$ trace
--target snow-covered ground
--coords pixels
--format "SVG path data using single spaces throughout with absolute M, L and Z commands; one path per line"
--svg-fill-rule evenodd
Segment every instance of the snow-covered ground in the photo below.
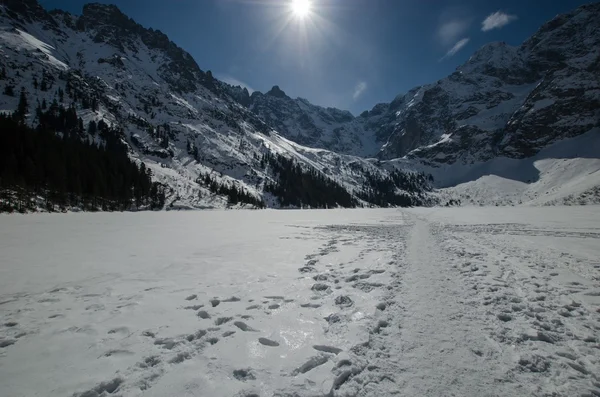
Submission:
M 267 211 L 0 215 L 0 396 L 244 396 L 433 396 L 600 395 L 600 206 L 579 207 L 533 207 L 382 210 Z
M 524 159 L 514 159 L 498 157 L 486 162 L 466 165 L 457 163 L 436 169 L 425 169 L 434 175 L 439 186 L 445 188 L 439 190 L 442 204 L 450 199 L 460 200 L 463 205 L 517 205 L 521 204 L 534 206 L 545 205 L 575 205 L 600 204 L 600 145 L 600 129 L 596 128 L 576 137 L 556 142 L 540 151 L 537 155 Z

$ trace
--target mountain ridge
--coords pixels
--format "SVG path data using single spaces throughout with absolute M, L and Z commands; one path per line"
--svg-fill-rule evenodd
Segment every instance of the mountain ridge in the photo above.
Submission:
M 553 141 L 581 134 L 599 125 L 592 120 L 599 118 L 600 114 L 594 111 L 600 98 L 593 92 L 599 84 L 595 73 L 600 63 L 598 51 L 600 26 L 594 15 L 600 14 L 600 3 L 590 3 L 565 14 L 561 14 L 545 24 L 532 36 L 518 46 L 511 46 L 503 42 L 488 43 L 478 50 L 449 76 L 432 83 L 419 86 L 397 96 L 389 103 L 381 103 L 342 124 L 328 122 L 329 108 L 317 107 L 306 112 L 299 106 L 300 98 L 293 99 L 288 96 L 265 100 L 260 92 L 242 100 L 245 105 L 277 127 L 284 136 L 311 147 L 322 147 L 344 153 L 388 159 L 406 156 L 428 162 L 438 162 L 437 156 L 443 155 L 442 163 L 461 161 L 487 160 L 497 155 L 522 158 L 531 156 Z M 546 127 L 543 135 L 548 138 L 543 144 L 537 145 L 533 142 L 544 137 L 533 131 L 531 118 L 525 110 L 535 106 L 535 100 L 555 96 L 545 86 L 556 80 L 562 80 L 576 72 L 588 86 L 571 96 L 568 87 L 557 94 L 563 97 L 554 116 L 548 115 L 548 124 L 555 123 L 551 128 Z M 591 121 L 587 124 L 568 131 L 556 124 L 556 117 L 577 117 L 584 112 Z M 467 145 L 456 144 L 461 141 L 482 140 L 487 142 L 476 151 L 466 149 Z M 291 124 L 291 118 L 283 109 L 300 114 Z M 567 62 L 591 55 L 589 62 Z M 336 139 L 336 132 L 343 131 L 346 141 Z M 579 106 L 574 106 L 583 97 L 586 103 Z M 359 141 L 368 135 L 368 142 Z
M 420 205 L 434 202 L 427 178 L 416 171 L 378 165 L 375 161 L 302 146 L 284 138 L 258 116 L 234 100 L 221 82 L 214 78 L 210 71 L 202 71 L 190 55 L 158 31 L 144 28 L 111 5 L 88 4 L 80 18 L 58 10 L 48 14 L 34 0 L 23 4 L 10 0 L 0 6 L 0 43 L 3 93 L 0 97 L 0 112 L 13 113 L 21 101 L 14 92 L 22 87 L 21 95 L 32 105 L 19 116 L 29 125 L 36 126 L 42 118 L 60 118 L 62 113 L 76 114 L 80 122 L 72 124 L 71 131 L 55 131 L 59 133 L 79 134 L 82 139 L 103 144 L 102 136 L 92 133 L 92 126 L 101 123 L 121 133 L 121 140 L 128 148 L 131 157 L 151 170 L 153 179 L 166 186 L 166 208 L 195 208 L 244 206 L 293 207 Z M 303 187 L 293 198 L 283 186 Z
M 292 99 L 277 85 L 265 93 L 232 86 L 213 77 L 211 71 L 203 71 L 192 57 L 158 30 L 144 28 L 112 5 L 88 4 L 80 17 L 58 10 L 47 12 L 35 1 L 4 0 L 1 6 L 2 65 L 7 71 L 3 88 L 24 86 L 26 96 L 34 93 L 38 101 L 76 107 L 83 124 L 102 121 L 126 131 L 122 141 L 130 147 L 130 155 L 152 170 L 154 179 L 170 187 L 168 208 L 229 206 L 225 193 L 236 189 L 273 207 L 280 207 L 282 197 L 273 196 L 279 176 L 265 164 L 265 158 L 293 159 L 308 179 L 317 175 L 337 183 L 351 195 L 356 205 L 428 205 L 442 202 L 439 195 L 431 190 L 427 173 L 436 174 L 436 186 L 445 186 L 450 179 L 439 171 L 451 166 L 477 164 L 501 157 L 524 159 L 561 140 L 578 136 L 600 126 L 598 68 L 600 64 L 598 22 L 592 17 L 600 8 L 600 3 L 583 6 L 548 22 L 518 48 L 499 42 L 485 45 L 448 77 L 408 91 L 357 116 L 339 109 L 317 106 L 302 98 Z M 17 97 L 3 94 L 0 98 L 0 111 L 10 112 L 17 108 Z M 34 125 L 37 116 L 30 113 L 28 121 Z

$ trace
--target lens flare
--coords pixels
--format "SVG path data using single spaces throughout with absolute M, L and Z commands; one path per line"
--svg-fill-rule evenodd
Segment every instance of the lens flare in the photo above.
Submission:
M 312 5 L 310 0 L 292 0 L 291 6 L 292 10 L 292 11 L 296 17 L 300 18 L 304 18 L 308 16 L 310 14 Z

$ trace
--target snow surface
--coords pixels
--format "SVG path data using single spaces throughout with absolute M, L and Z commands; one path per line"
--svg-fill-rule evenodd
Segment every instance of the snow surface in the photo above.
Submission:
M 579 207 L 442 208 L 403 210 L 245 211 L 6 215 L 0 216 L 0 388 L 1 396 L 318 396 L 426 396 L 598 395 L 600 391 L 600 243 L 600 206 Z
M 489 161 L 470 164 L 455 163 L 437 168 L 423 168 L 427 173 L 432 173 L 440 190 L 440 196 L 460 200 L 462 204 L 487 205 L 539 205 L 600 203 L 600 197 L 597 193 L 600 183 L 600 130 L 596 128 L 577 137 L 560 141 L 550 145 L 531 158 L 517 159 L 498 157 Z

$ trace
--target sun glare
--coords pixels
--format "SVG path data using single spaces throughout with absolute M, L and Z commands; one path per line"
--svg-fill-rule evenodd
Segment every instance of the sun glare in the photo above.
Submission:
M 311 10 L 311 1 L 309 0 L 292 0 L 291 7 L 293 12 L 296 17 L 301 18 L 307 17 Z

